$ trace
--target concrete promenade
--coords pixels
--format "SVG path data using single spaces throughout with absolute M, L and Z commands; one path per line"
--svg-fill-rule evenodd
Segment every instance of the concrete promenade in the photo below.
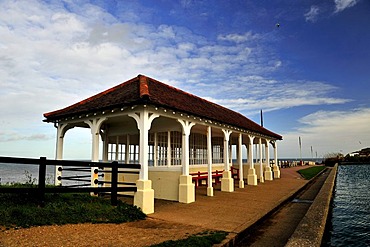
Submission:
M 198 227 L 229 232 L 228 239 L 224 241 L 225 243 L 233 239 L 240 233 L 255 223 L 295 194 L 309 182 L 301 178 L 297 170 L 308 168 L 307 166 L 299 167 L 285 168 L 281 169 L 281 178 L 270 181 L 266 181 L 255 186 L 246 186 L 242 189 L 236 187 L 234 193 L 222 192 L 218 189 L 215 189 L 214 197 L 210 197 L 206 196 L 206 187 L 198 187 L 196 195 L 196 202 L 191 204 L 184 204 L 160 200 L 155 202 L 155 213 L 148 216 L 151 218 L 158 219 L 169 222 L 173 222 L 191 225 Z
M 206 187 L 198 187 L 196 194 L 196 202 L 189 204 L 160 200 L 155 200 L 155 213 L 149 215 L 146 220 L 120 224 L 72 224 L 59 226 L 55 225 L 51 226 L 34 227 L 16 230 L 12 229 L 0 231 L 0 247 L 25 246 L 118 246 L 148 246 L 168 240 L 180 239 L 207 230 L 220 230 L 229 232 L 227 238 L 219 246 L 233 246 L 235 239 L 242 237 L 245 230 L 263 218 L 269 217 L 270 213 L 286 201 L 295 197 L 298 193 L 309 181 L 302 179 L 296 170 L 308 168 L 307 166 L 281 169 L 281 178 L 251 186 L 246 185 L 243 189 L 236 188 L 234 192 L 221 192 L 219 187 L 215 188 L 213 197 L 207 197 L 206 192 Z M 311 204 L 316 207 L 311 213 L 312 217 L 323 216 L 327 215 L 328 202 L 332 192 L 323 187 L 327 186 L 332 188 L 332 184 L 324 185 L 317 197 L 321 198 L 320 202 Z M 323 232 L 324 217 L 320 217 L 320 219 L 308 217 L 301 227 L 305 227 L 307 223 L 313 223 L 312 229 L 314 233 L 309 235 L 315 237 L 317 232 Z M 298 232 L 306 232 L 305 228 L 297 229 L 293 241 L 289 241 L 290 246 L 301 246 L 302 242 L 312 244 L 311 240 Z M 313 228 L 318 220 L 322 220 L 318 228 Z M 320 207 L 323 201 L 325 202 L 325 207 Z M 321 210 L 319 215 L 316 210 Z

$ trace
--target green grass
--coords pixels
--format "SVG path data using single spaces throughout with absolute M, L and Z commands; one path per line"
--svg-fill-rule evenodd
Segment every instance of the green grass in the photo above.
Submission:
M 315 166 L 305 169 L 299 170 L 298 173 L 300 173 L 302 177 L 308 180 L 314 177 L 315 176 L 321 171 L 327 167 L 324 166 Z
M 223 241 L 227 235 L 227 233 L 222 231 L 207 231 L 197 234 L 193 235 L 185 239 L 177 240 L 171 240 L 158 244 L 150 246 L 152 247 L 170 247 L 174 246 L 179 247 L 188 247 L 192 246 L 203 247 L 210 247 Z
M 119 201 L 117 206 L 112 206 L 108 200 L 98 197 L 93 197 L 86 193 L 82 194 L 46 194 L 44 207 L 40 207 L 36 196 L 31 194 L 0 194 L 0 226 L 11 227 L 26 227 L 57 224 L 58 225 L 65 224 L 88 223 L 86 222 L 97 223 L 120 223 L 138 220 L 145 219 L 146 215 L 139 210 L 138 208 Z

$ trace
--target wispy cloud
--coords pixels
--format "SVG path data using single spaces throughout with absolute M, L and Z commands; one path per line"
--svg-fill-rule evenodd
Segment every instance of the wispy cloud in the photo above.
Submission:
M 347 111 L 320 111 L 307 115 L 298 121 L 303 125 L 293 132 L 283 133 L 284 139 L 284 145 L 280 146 L 280 152 L 285 156 L 293 150 L 297 150 L 297 158 L 298 156 L 298 137 L 302 136 L 303 156 L 306 157 L 311 157 L 310 148 L 312 145 L 314 150 L 317 150 L 320 158 L 325 154 L 321 150 L 325 150 L 328 152 L 341 152 L 345 154 L 359 149 L 365 147 L 370 146 L 370 134 L 369 130 L 370 114 L 370 108 L 359 108 L 357 109 L 351 109 Z M 352 139 L 352 142 L 347 141 Z
M 198 91 L 201 95 L 209 100 L 235 110 L 240 111 L 248 115 L 259 111 L 263 105 L 264 112 L 295 107 L 311 105 L 323 105 L 342 104 L 352 101 L 348 99 L 328 96 L 339 89 L 325 82 L 313 81 L 280 81 L 259 76 L 249 76 L 241 77 L 237 76 L 229 78 L 223 82 L 218 82 L 217 85 L 201 84 L 195 86 L 194 91 Z M 227 94 L 227 98 L 223 97 Z
M 340 12 L 346 9 L 347 8 L 351 7 L 358 3 L 358 0 L 334 0 L 335 6 L 335 13 Z
M 218 40 L 224 41 L 228 41 L 232 42 L 239 43 L 245 42 L 257 39 L 261 36 L 258 34 L 253 34 L 250 30 L 249 32 L 242 34 L 234 34 L 220 35 L 218 36 Z
M 320 12 L 320 8 L 317 6 L 313 5 L 308 12 L 304 14 L 305 18 L 306 21 L 309 22 L 316 22 L 317 20 L 317 18 Z

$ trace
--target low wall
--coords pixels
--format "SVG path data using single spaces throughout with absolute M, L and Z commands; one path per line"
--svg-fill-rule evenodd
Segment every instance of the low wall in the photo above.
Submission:
M 291 237 L 288 242 L 286 246 L 299 246 L 306 247 L 321 246 L 322 239 L 324 234 L 325 228 L 330 206 L 333 191 L 335 183 L 337 168 L 336 164 L 331 171 L 324 184 L 304 217 L 301 221 Z

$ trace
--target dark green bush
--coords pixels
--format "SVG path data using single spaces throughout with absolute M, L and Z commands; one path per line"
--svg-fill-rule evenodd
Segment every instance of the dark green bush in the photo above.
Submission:
M 143 219 L 147 216 L 141 210 L 134 206 L 119 201 L 117 206 L 112 206 L 109 200 L 97 197 L 93 197 L 88 194 L 46 194 L 43 207 L 39 206 L 36 196 L 31 194 L 0 194 L 0 225 L 8 227 L 26 227 L 44 225 L 79 223 L 84 223 L 88 222 L 97 223 L 121 223 Z

